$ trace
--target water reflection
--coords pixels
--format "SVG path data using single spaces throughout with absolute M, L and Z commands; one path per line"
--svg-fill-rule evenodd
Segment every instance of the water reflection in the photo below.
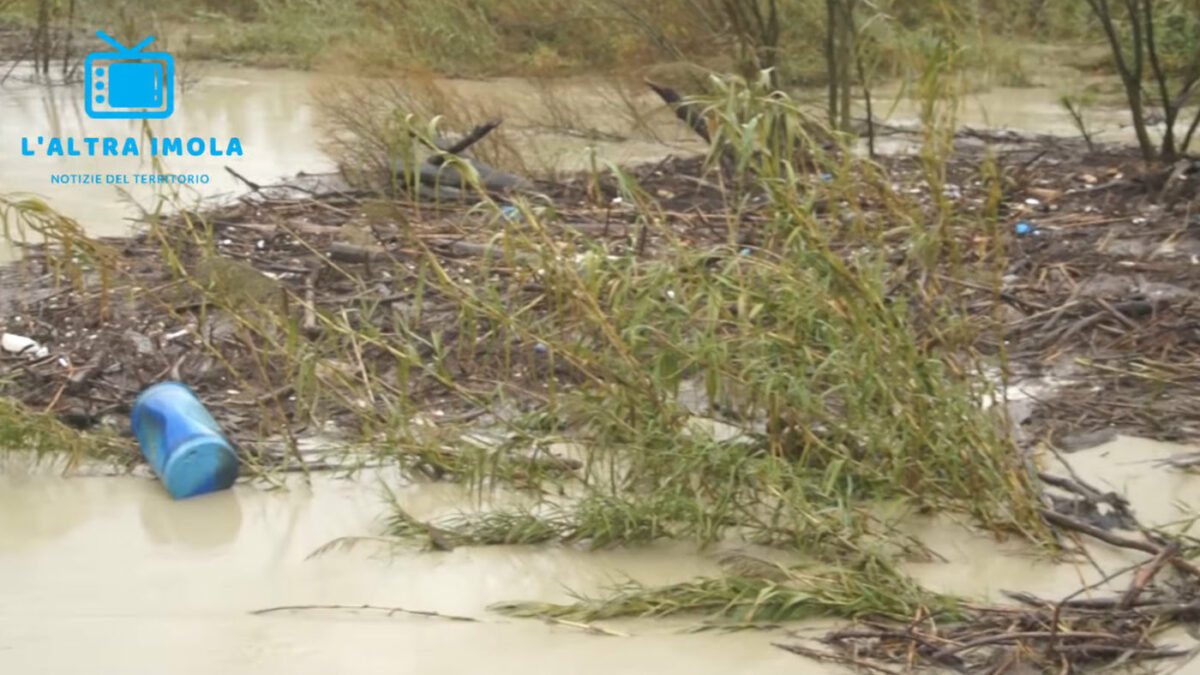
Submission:
M 194 549 L 217 549 L 236 541 L 242 522 L 242 513 L 237 491 L 229 490 L 178 501 L 173 500 L 162 490 L 144 490 L 141 495 L 140 512 L 141 523 L 149 540 L 162 545 L 184 547 Z
M 64 537 L 91 517 L 96 515 L 95 505 L 81 495 L 89 486 L 62 481 L 45 482 L 40 478 L 18 474 L 0 474 L 0 555 L 14 553 L 36 547 L 45 542 Z

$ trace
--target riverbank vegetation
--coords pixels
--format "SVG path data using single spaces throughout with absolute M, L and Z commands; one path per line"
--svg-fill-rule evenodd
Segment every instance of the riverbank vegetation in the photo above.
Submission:
M 1100 415 L 1161 438 L 1200 436 L 1196 421 L 1196 272 L 1186 220 L 1198 193 L 1185 172 L 1136 163 L 1119 150 L 1089 155 L 1100 176 L 1067 141 L 959 130 L 956 108 L 999 35 L 1021 30 L 1086 39 L 1095 5 L 1079 3 L 961 3 L 747 2 L 510 2 L 387 4 L 227 1 L 198 10 L 157 3 L 157 21 L 230 27 L 183 43 L 194 57 L 278 53 L 305 65 L 350 58 L 367 69 L 426 68 L 448 73 L 559 72 L 677 61 L 720 72 L 673 109 L 706 143 L 706 155 L 633 167 L 604 164 L 555 180 L 527 176 L 518 189 L 488 189 L 486 174 L 441 133 L 437 113 L 396 98 L 376 108 L 330 98 L 330 140 L 343 146 L 343 175 L 271 186 L 239 175 L 249 190 L 239 204 L 197 212 L 168 191 L 146 211 L 146 232 L 130 240 L 100 241 L 35 199 L 0 199 L 7 227 L 33 243 L 5 278 L 27 289 L 7 329 L 67 348 L 46 358 L 14 357 L 0 392 L 89 429 L 101 429 L 145 385 L 168 376 L 191 383 L 234 437 L 250 473 L 269 481 L 284 473 L 394 465 L 412 481 L 462 481 L 482 496 L 517 495 L 516 502 L 424 522 L 392 504 L 387 534 L 437 550 L 496 544 L 632 545 L 671 537 L 706 545 L 732 540 L 784 550 L 802 563 L 776 566 L 751 557 L 728 561 L 728 576 L 656 588 L 621 586 L 612 596 L 568 606 L 507 604 L 509 614 L 586 620 L 693 612 L 740 627 L 820 615 L 993 623 L 997 612 L 924 590 L 898 571 L 900 562 L 934 554 L 897 530 L 898 513 L 955 513 L 997 537 L 1021 537 L 1049 552 L 1063 552 L 1066 532 L 1108 536 L 1080 514 L 1101 502 L 1121 513 L 1121 500 L 1047 471 L 1037 450 Z M 1022 642 L 1054 664 L 1161 656 L 1145 638 L 1152 620 L 1129 610 L 1157 571 L 1170 564 L 1194 587 L 1194 540 L 1135 526 L 1139 539 L 1104 539 L 1150 555 L 1139 587 L 1100 618 L 1088 608 L 1042 605 L 1003 625 L 1033 626 L 985 643 Z M 920 104 L 912 157 L 886 158 L 862 149 L 851 100 L 881 74 L 904 76 L 906 94 Z M 1079 379 L 1022 421 L 998 404 L 1013 374 L 1039 376 L 1059 365 Z M 954 654 L 949 631 L 936 647 L 908 642 L 911 653 L 943 665 Z M 801 101 L 784 90 L 804 81 L 827 83 L 828 100 Z M 1191 61 L 1154 67 L 1186 94 Z M 420 178 L 421 163 L 467 176 L 449 186 Z M 1145 600 L 1178 619 L 1163 588 Z M 1136 623 L 1137 639 L 1113 642 L 1111 633 Z M 1049 499 L 1048 484 L 1071 493 Z
M 999 84 L 1027 81 L 1031 68 L 1022 52 L 1029 43 L 1102 38 L 1082 2 L 962 3 L 941 0 L 866 2 L 855 0 L 755 0 L 747 3 L 718 0 L 667 0 L 650 4 L 623 0 L 448 0 L 444 2 L 342 2 L 335 0 L 224 0 L 104 3 L 67 0 L 11 0 L 0 7 L 0 17 L 30 28 L 28 50 L 55 56 L 88 50 L 76 39 L 72 46 L 65 37 L 74 29 L 89 33 L 97 26 L 132 44 L 142 34 L 153 33 L 182 59 L 228 59 L 248 64 L 298 67 L 352 67 L 355 72 L 387 72 L 420 68 L 447 75 L 478 77 L 623 72 L 649 64 L 696 63 L 715 70 L 750 76 L 763 68 L 777 68 L 781 84 L 819 84 L 828 79 L 826 52 L 846 48 L 855 51 L 869 45 L 874 53 L 860 65 L 896 77 L 905 61 L 896 57 L 910 36 L 930 40 L 938 31 L 954 36 L 979 72 L 993 75 Z M 837 40 L 821 39 L 830 25 Z
M 1018 454 L 1003 408 L 983 405 L 995 386 L 983 374 L 1004 365 L 980 337 L 997 330 L 993 314 L 973 312 L 953 290 L 958 283 L 998 291 L 1007 241 L 995 221 L 1004 188 L 994 164 L 985 158 L 980 168 L 990 198 L 978 207 L 960 208 L 947 198 L 945 165 L 955 128 L 935 89 L 959 85 L 941 72 L 943 52 L 931 52 L 926 155 L 911 178 L 929 187 L 921 198 L 898 193 L 884 167 L 850 152 L 849 141 L 770 88 L 768 79 L 724 79 L 721 95 L 705 102 L 712 112 L 709 158 L 680 171 L 694 177 L 690 197 L 682 186 L 652 188 L 653 172 L 638 176 L 616 165 L 579 175 L 575 189 L 553 188 L 502 198 L 479 185 L 466 189 L 467 205 L 413 203 L 350 188 L 328 192 L 324 207 L 341 220 L 314 232 L 336 235 L 331 245 L 277 220 L 281 235 L 255 234 L 262 241 L 240 255 L 215 228 L 230 216 L 184 213 L 170 218 L 150 216 L 150 229 L 134 246 L 87 239 L 72 222 L 32 202 L 5 202 L 13 222 L 49 244 L 25 263 L 30 270 L 64 284 L 63 292 L 22 312 L 58 324 L 57 335 L 76 334 L 88 353 L 76 353 L 67 367 L 47 360 L 24 370 L 13 385 L 54 395 L 48 384 L 63 377 L 133 391 L 167 372 L 193 383 L 265 476 L 285 466 L 307 469 L 311 460 L 294 440 L 297 428 L 342 429 L 342 442 L 367 444 L 369 461 L 397 462 L 417 475 L 463 481 L 483 492 L 512 488 L 532 498 L 529 506 L 464 515 L 452 523 L 416 522 L 396 506 L 390 532 L 425 538 L 438 548 L 496 543 L 582 542 L 596 547 L 674 537 L 708 544 L 730 537 L 801 552 L 829 565 L 857 560 L 889 578 L 892 555 L 921 554 L 874 510 L 890 502 L 925 511 L 961 512 L 997 534 L 1017 534 L 1049 546 L 1052 541 L 1038 513 L 1036 476 Z M 300 287 L 265 276 L 254 261 L 277 245 L 307 253 Z M 393 142 L 433 146 L 436 127 L 408 117 Z M 453 230 L 489 232 L 493 255 L 453 240 Z M 103 419 L 96 392 L 80 401 L 83 418 Z M 680 217 L 679 208 L 696 210 L 702 221 Z M 438 418 L 462 417 L 463 424 L 437 425 Z M 453 156 L 446 161 L 471 175 L 471 168 Z M 818 139 L 843 139 L 825 151 Z M 283 263 L 291 279 L 301 270 Z

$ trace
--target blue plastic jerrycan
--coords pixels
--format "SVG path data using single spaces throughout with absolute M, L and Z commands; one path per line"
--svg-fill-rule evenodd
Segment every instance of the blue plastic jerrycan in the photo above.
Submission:
M 132 428 L 144 455 L 156 474 L 173 498 L 181 499 L 229 488 L 238 476 L 238 460 L 236 454 L 211 415 L 189 387 L 179 382 L 165 381 L 150 386 L 141 392 L 132 406 L 131 417 Z

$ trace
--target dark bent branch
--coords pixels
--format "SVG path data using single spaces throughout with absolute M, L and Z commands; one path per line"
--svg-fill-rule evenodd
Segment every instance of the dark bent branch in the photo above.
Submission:
M 252 192 L 258 192 L 262 189 L 262 185 L 252 181 L 239 173 L 229 166 L 224 166 L 225 170 L 241 182 L 251 189 Z
M 438 199 L 461 199 L 474 183 L 456 166 L 446 164 L 451 156 L 458 156 L 483 138 L 502 123 L 502 119 L 496 118 L 475 127 L 460 139 L 452 143 L 437 139 L 432 141 L 410 130 L 409 135 L 436 153 L 419 161 L 415 173 L 409 166 L 409 159 L 402 157 L 396 160 L 393 169 L 396 176 L 404 176 L 406 181 L 414 181 L 406 188 L 423 198 Z M 464 161 L 475 169 L 484 188 L 490 191 L 503 191 L 527 187 L 531 182 L 522 176 L 498 170 L 483 162 L 469 157 L 461 157 Z
M 1108 0 L 1085 0 L 1100 24 L 1109 43 L 1113 60 L 1124 87 L 1134 127 L 1143 156 L 1147 160 L 1153 160 L 1157 153 L 1146 127 L 1143 105 L 1142 87 L 1143 59 L 1142 26 L 1141 18 L 1132 0 L 1124 0 L 1131 26 L 1132 64 L 1127 60 L 1114 21 Z
M 1176 152 L 1176 145 L 1174 127 L 1179 111 L 1172 103 L 1165 74 L 1158 58 L 1154 29 L 1154 21 L 1153 10 L 1149 1 L 1142 3 L 1145 38 L 1148 58 L 1153 76 L 1158 86 L 1164 113 L 1165 123 L 1164 135 L 1162 140 L 1161 153 L 1166 159 L 1173 159 Z
M 1126 538 L 1083 523 L 1077 520 L 1047 509 L 1038 509 L 1039 513 L 1048 523 L 1085 534 L 1116 547 L 1140 551 L 1156 555 L 1160 555 L 1165 547 L 1146 542 Z M 1180 571 L 1188 574 L 1196 579 L 1200 579 L 1200 568 L 1188 561 L 1177 558 L 1169 558 L 1170 563 Z
M 671 88 L 659 85 L 647 79 L 644 82 L 673 110 L 678 118 L 686 124 L 707 143 L 712 143 L 711 137 L 698 106 L 692 103 L 684 102 L 681 96 Z
M 502 123 L 502 119 L 495 118 L 477 126 L 470 131 L 461 139 L 443 150 L 449 155 L 457 155 L 476 143 L 496 128 Z M 429 158 L 428 163 L 438 167 L 445 162 L 445 155 L 441 155 Z
M 1197 110 L 1185 134 L 1180 146 L 1180 151 L 1185 152 L 1189 149 L 1193 136 L 1198 126 L 1200 126 L 1200 109 Z

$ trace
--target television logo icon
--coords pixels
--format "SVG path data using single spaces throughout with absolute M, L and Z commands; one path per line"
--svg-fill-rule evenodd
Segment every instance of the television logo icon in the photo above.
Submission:
M 84 63 L 85 75 L 84 79 L 85 111 L 90 118 L 127 119 L 161 119 L 171 115 L 174 107 L 174 59 L 168 52 L 144 52 L 140 50 L 155 39 L 150 35 L 131 47 L 126 47 L 99 29 L 96 34 L 116 51 L 88 53 Z

